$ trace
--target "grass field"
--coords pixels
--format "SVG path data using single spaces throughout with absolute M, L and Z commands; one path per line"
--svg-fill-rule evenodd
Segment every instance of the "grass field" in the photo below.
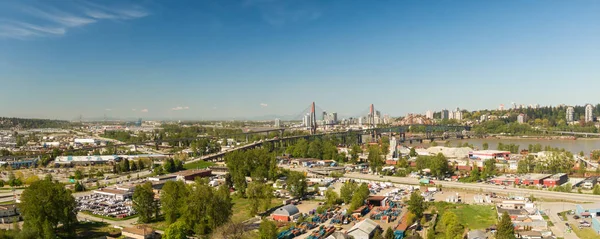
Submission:
M 91 216 L 108 220 L 113 221 L 123 221 L 131 219 L 138 217 L 138 215 L 135 215 L 123 218 L 116 218 L 104 216 L 94 214 L 90 212 L 86 211 L 82 211 L 80 212 Z
M 202 161 L 200 160 L 195 162 L 187 164 L 184 164 L 184 168 L 187 169 L 200 169 L 215 165 L 216 164 L 212 162 Z
M 484 229 L 488 227 L 497 223 L 497 213 L 493 206 L 487 205 L 476 205 L 458 204 L 454 204 L 443 202 L 437 202 L 432 205 L 441 217 L 445 211 L 451 211 L 456 214 L 459 219 L 461 224 L 468 228 L 472 230 L 479 229 Z
M 250 214 L 249 216 L 250 201 L 249 199 L 233 196 L 232 201 L 234 204 L 232 209 L 233 213 L 231 220 L 235 222 L 241 222 L 251 218 Z M 280 199 L 273 199 L 271 203 L 272 206 L 279 205 L 282 203 Z
M 497 223 L 497 213 L 493 206 L 485 205 L 456 205 L 458 206 L 454 209 L 449 210 L 456 214 L 460 221 L 460 223 L 472 230 L 479 229 L 484 229 L 488 227 Z
M 110 226 L 110 224 L 103 222 L 80 222 L 77 226 L 76 230 L 77 238 L 98 238 L 102 237 L 109 236 L 111 231 L 116 234 L 121 234 L 117 232 L 121 231 L 116 229 L 115 229 Z
M 600 238 L 600 236 L 591 228 L 587 228 L 579 229 L 577 225 L 573 224 L 571 224 L 573 231 L 580 239 L 595 239 Z

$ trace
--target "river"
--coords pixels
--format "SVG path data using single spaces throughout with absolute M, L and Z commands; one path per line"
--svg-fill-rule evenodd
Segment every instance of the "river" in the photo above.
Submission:
M 473 145 L 476 149 L 481 149 L 484 147 L 482 145 L 487 142 L 489 146 L 489 149 L 496 149 L 498 144 L 498 143 L 509 144 L 516 144 L 520 146 L 518 150 L 527 149 L 530 144 L 542 144 L 542 150 L 545 146 L 549 146 L 557 148 L 563 148 L 575 154 L 577 154 L 582 151 L 584 152 L 586 156 L 589 156 L 590 152 L 594 150 L 600 150 L 600 139 L 580 139 L 576 140 L 564 139 L 520 139 L 522 138 L 510 139 L 486 138 L 484 139 L 475 139 L 453 140 L 451 141 L 451 145 L 454 146 L 459 142 L 467 142 Z M 438 142 L 439 146 L 444 144 L 442 142 Z

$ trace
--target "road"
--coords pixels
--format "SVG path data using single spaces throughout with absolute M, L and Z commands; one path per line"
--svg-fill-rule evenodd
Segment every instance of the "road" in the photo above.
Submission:
M 78 212 L 77 217 L 78 221 L 89 221 L 104 222 L 108 223 L 113 226 L 126 227 L 130 227 L 136 223 L 138 219 L 136 218 L 120 221 L 114 221 L 96 217 Z
M 533 195 L 538 198 L 547 198 L 557 200 L 563 200 L 577 202 L 593 202 L 595 203 L 600 202 L 600 197 L 596 195 L 568 193 L 537 190 L 508 187 L 504 190 L 502 186 L 480 183 L 474 184 L 470 183 L 466 183 L 443 181 L 434 181 L 435 183 L 444 187 L 465 189 L 479 191 L 486 193 L 493 192 L 503 194 L 511 193 L 526 196 Z M 416 178 L 403 177 L 381 176 L 377 175 L 356 173 L 346 173 L 344 177 L 349 178 L 370 180 L 377 181 L 387 181 L 395 183 L 418 185 L 420 180 Z M 301 170 L 303 168 L 297 168 Z
M 573 232 L 567 232 L 567 228 L 565 224 L 566 222 L 561 220 L 557 213 L 569 210 L 575 210 L 576 204 L 571 203 L 553 202 L 543 202 L 538 204 L 539 209 L 543 211 L 547 214 L 554 225 L 550 228 L 554 233 L 558 237 L 562 237 L 565 239 L 578 239 L 577 235 Z M 566 218 L 571 219 L 570 216 Z

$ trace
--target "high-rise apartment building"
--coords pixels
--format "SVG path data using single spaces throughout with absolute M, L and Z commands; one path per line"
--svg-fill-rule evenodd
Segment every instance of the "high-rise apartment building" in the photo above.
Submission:
M 451 112 L 450 117 L 450 119 L 454 119 L 458 121 L 461 121 L 462 119 L 462 111 L 457 107 L 455 111 Z
M 274 122 L 274 127 L 279 128 L 281 127 L 281 122 L 279 118 L 276 118 Z
M 592 105 L 591 104 L 587 104 L 585 108 L 585 122 L 593 122 L 594 117 L 593 114 L 593 109 L 594 109 Z
M 445 109 L 441 111 L 441 118 L 442 120 L 447 119 L 449 119 L 449 111 L 446 109 Z
M 574 107 L 570 106 L 566 109 L 566 122 L 569 123 L 574 121 Z
M 521 124 L 522 124 L 526 123 L 527 119 L 527 115 L 525 114 L 519 114 L 517 117 L 517 122 Z
M 429 109 L 426 113 L 426 118 L 431 119 L 433 119 L 433 115 L 434 115 L 432 111 L 430 110 Z

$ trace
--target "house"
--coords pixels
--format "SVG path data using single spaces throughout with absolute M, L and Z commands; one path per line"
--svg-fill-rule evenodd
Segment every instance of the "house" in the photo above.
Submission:
M 186 170 L 170 174 L 176 176 L 176 179 L 182 181 L 192 181 L 199 177 L 208 177 L 212 175 L 212 171 L 211 170 L 199 169 L 189 169 L 191 170 Z
M 286 222 L 293 221 L 299 217 L 300 213 L 297 207 L 293 205 L 286 205 L 284 206 L 279 208 L 274 211 L 271 215 L 272 219 L 276 221 L 281 221 Z
M 518 233 L 522 239 L 542 239 L 543 237 L 541 232 L 539 231 L 519 231 Z
M 354 225 L 351 229 L 349 229 L 347 234 L 355 239 L 371 239 L 374 235 L 376 231 L 380 229 L 378 223 L 377 223 L 370 219 L 366 219 Z
M 150 239 L 159 238 L 156 232 L 151 227 L 143 226 L 138 226 L 134 227 L 126 227 L 122 229 L 122 235 L 126 237 L 126 238 L 141 239 Z
M 486 232 L 482 230 L 471 230 L 473 231 L 469 231 L 467 235 L 467 239 L 487 239 L 488 237 Z

